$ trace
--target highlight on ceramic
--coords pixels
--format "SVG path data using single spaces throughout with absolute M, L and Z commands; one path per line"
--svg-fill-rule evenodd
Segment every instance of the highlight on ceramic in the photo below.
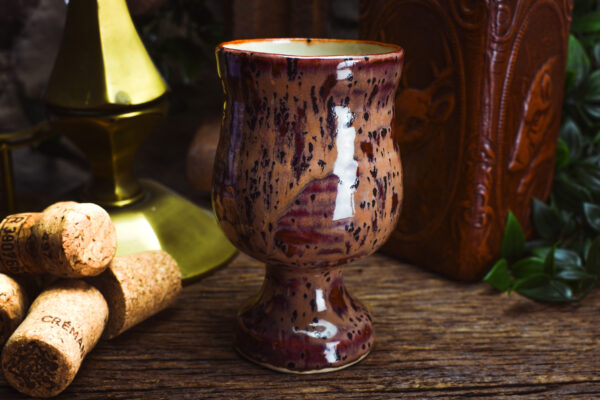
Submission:
M 368 354 L 373 345 L 374 334 L 371 316 L 367 309 L 347 292 L 342 276 L 342 265 L 373 253 L 390 235 L 398 219 L 402 197 L 402 173 L 398 148 L 391 130 L 394 100 L 401 73 L 404 53 L 399 46 L 367 41 L 317 39 L 262 39 L 222 43 L 215 52 L 226 99 L 213 179 L 213 207 L 224 232 L 237 248 L 267 264 L 265 280 L 259 293 L 242 305 L 237 316 L 236 350 L 251 360 L 279 371 L 306 373 L 339 369 L 359 361 Z

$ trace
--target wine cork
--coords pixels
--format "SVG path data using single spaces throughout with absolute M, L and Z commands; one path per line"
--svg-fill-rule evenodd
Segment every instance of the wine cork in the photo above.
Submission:
M 103 294 L 107 301 L 110 310 L 109 321 L 103 336 L 106 339 L 111 339 L 169 306 L 174 302 L 181 291 L 182 287 L 180 270 L 175 260 L 164 251 L 148 251 L 139 253 L 115 257 L 104 273 L 90 280 Z
M 2 353 L 2 368 L 6 379 L 11 386 L 25 394 L 37 397 L 52 397 L 60 393 L 71 383 L 78 371 L 84 358 L 99 340 L 108 319 L 108 307 L 101 293 L 94 287 L 80 280 L 61 280 L 40 294 L 33 303 L 25 319 L 8 340 Z
M 104 271 L 116 252 L 116 230 L 107 212 L 97 205 L 90 203 L 61 202 L 48 207 L 41 213 L 18 214 L 7 217 L 1 224 L 0 250 L 6 248 L 6 252 L 2 251 L 0 255 L 0 272 L 7 272 L 15 274 L 36 274 L 47 273 L 64 278 L 77 278 L 97 275 Z
M 41 213 L 22 213 L 7 216 L 0 224 L 0 272 L 12 274 L 39 274 L 44 272 L 40 263 L 36 263 L 33 258 L 36 250 L 36 242 L 32 232 L 32 228 L 41 216 Z
M 4 274 L 0 274 L 0 346 L 2 346 L 22 321 L 27 311 L 28 303 L 28 297 L 25 288 L 14 279 L 9 276 Z

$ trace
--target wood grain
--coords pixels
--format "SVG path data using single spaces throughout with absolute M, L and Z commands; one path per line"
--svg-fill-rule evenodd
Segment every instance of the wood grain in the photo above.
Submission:
M 198 282 L 187 286 L 176 305 L 111 341 L 103 342 L 88 356 L 74 382 L 58 399 L 149 399 L 328 398 L 361 399 L 481 397 L 488 398 L 600 398 L 600 317 L 598 311 L 600 295 L 597 291 L 581 304 L 555 306 L 536 303 L 518 296 L 499 295 L 484 284 L 467 284 L 449 281 L 434 274 L 378 254 L 353 264 L 345 269 L 347 287 L 369 307 L 375 319 L 376 345 L 371 355 L 358 365 L 335 373 L 304 376 L 277 373 L 252 364 L 238 356 L 232 348 L 234 314 L 239 304 L 260 287 L 264 268 L 261 264 L 243 255 L 238 256 L 229 266 Z M 24 398 L 0 379 L 0 399 L 19 399 Z

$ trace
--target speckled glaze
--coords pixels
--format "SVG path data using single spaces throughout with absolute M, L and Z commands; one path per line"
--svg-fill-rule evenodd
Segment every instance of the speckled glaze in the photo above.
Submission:
M 258 294 L 242 306 L 237 315 L 236 348 L 242 355 L 260 364 L 280 371 L 301 373 L 324 372 L 345 367 L 361 360 L 372 349 L 374 336 L 372 321 L 368 310 L 348 293 L 343 282 L 341 265 L 374 252 L 387 239 L 398 219 L 402 197 L 402 176 L 399 152 L 391 133 L 394 100 L 403 62 L 403 50 L 397 46 L 370 42 L 375 46 L 389 46 L 379 53 L 303 56 L 251 51 L 234 47 L 240 44 L 254 45 L 259 40 L 223 43 L 217 49 L 218 66 L 226 97 L 224 116 L 214 169 L 213 206 L 222 228 L 231 241 L 242 251 L 267 264 L 264 284 Z M 294 45 L 310 47 L 325 42 L 345 45 L 358 42 L 293 39 Z M 277 45 L 281 40 L 261 40 Z

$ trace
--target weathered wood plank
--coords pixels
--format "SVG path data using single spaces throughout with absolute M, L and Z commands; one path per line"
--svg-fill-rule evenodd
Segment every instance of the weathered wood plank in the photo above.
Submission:
M 241 254 L 230 266 L 184 289 L 183 295 L 175 307 L 156 316 L 112 341 L 101 343 L 88 357 L 73 384 L 59 398 L 95 399 L 230 398 L 388 398 L 509 397 L 548 398 L 565 397 L 600 398 L 600 294 L 594 292 L 582 304 L 555 306 L 535 303 L 518 296 L 498 295 L 486 285 L 451 282 L 432 273 L 396 261 L 382 255 L 375 255 L 345 268 L 348 288 L 371 309 L 376 325 L 376 346 L 370 356 L 358 365 L 335 373 L 306 376 L 285 375 L 258 367 L 239 357 L 232 348 L 233 322 L 237 306 L 260 287 L 263 265 Z M 24 398 L 0 380 L 0 399 Z

